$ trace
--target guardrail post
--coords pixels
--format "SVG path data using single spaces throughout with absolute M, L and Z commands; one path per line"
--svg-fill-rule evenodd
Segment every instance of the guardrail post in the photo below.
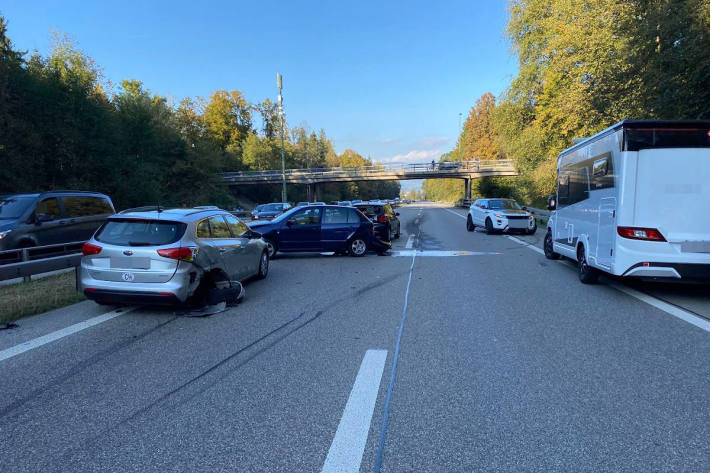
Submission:
M 22 251 L 22 262 L 26 262 L 29 261 L 29 255 L 28 248 L 23 248 Z M 32 276 L 28 275 L 23 277 L 23 281 L 25 282 L 29 282 L 31 281 L 31 277 Z

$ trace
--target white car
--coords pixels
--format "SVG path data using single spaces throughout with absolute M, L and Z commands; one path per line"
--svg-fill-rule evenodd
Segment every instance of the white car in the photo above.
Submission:
M 488 199 L 479 199 L 473 202 L 468 212 L 466 227 L 468 231 L 474 231 L 476 227 L 484 227 L 488 234 L 496 232 L 507 232 L 513 230 L 517 230 L 529 234 L 534 234 L 537 228 L 536 222 L 534 217 L 531 213 L 521 206 L 513 199 L 492 198 Z

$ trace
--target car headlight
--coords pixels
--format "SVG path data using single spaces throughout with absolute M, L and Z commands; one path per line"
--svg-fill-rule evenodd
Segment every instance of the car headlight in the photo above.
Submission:
M 495 214 L 495 217 L 500 218 L 501 218 L 504 216 L 500 214 Z
M 0 239 L 2 239 L 8 235 L 8 234 L 12 232 L 12 230 L 7 230 L 3 231 L 0 231 Z
M 529 220 L 533 220 L 534 217 L 531 215 L 529 215 L 528 218 Z

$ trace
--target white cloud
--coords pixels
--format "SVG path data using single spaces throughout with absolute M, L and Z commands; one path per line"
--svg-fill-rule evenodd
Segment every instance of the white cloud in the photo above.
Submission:
M 398 154 L 390 158 L 385 160 L 385 162 L 400 163 L 426 163 L 432 160 L 438 160 L 442 153 L 441 150 L 435 149 L 430 149 L 426 150 L 413 150 L 403 154 Z

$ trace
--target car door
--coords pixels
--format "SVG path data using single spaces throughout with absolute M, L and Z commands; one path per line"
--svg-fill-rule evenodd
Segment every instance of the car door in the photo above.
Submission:
M 483 225 L 484 217 L 484 210 L 486 206 L 486 200 L 479 200 L 474 208 L 472 217 L 474 224 L 481 226 Z
M 279 249 L 289 251 L 317 251 L 321 249 L 321 224 L 322 208 L 318 207 L 310 207 L 295 212 L 284 222 L 279 230 Z
M 56 244 L 70 242 L 66 240 L 65 231 L 66 219 L 63 217 L 58 197 L 49 197 L 41 200 L 37 203 L 34 217 L 34 227 L 31 231 L 38 246 Z
M 243 252 L 236 256 L 239 260 L 237 264 L 241 268 L 240 273 L 240 277 L 245 279 L 254 275 L 257 273 L 262 251 L 263 251 L 257 240 L 250 237 L 251 232 L 248 226 L 232 215 L 223 215 L 228 224 L 233 238 L 238 241 L 241 245 Z
M 324 212 L 321 230 L 321 239 L 323 243 L 323 249 L 326 251 L 336 251 L 342 248 L 350 235 L 353 231 L 352 226 L 348 221 L 348 209 L 344 207 L 327 207 Z
M 90 239 L 96 230 L 105 220 L 109 216 L 114 213 L 113 209 L 106 200 L 95 196 L 72 196 L 69 195 L 61 197 L 66 216 L 66 221 L 65 228 L 67 241 L 82 241 Z
M 246 277 L 247 271 L 243 264 L 246 259 L 246 247 L 240 238 L 234 238 L 226 221 L 222 215 L 215 215 L 209 218 L 209 224 L 211 232 L 211 244 L 216 248 L 224 263 L 224 270 L 232 280 L 241 280 Z

